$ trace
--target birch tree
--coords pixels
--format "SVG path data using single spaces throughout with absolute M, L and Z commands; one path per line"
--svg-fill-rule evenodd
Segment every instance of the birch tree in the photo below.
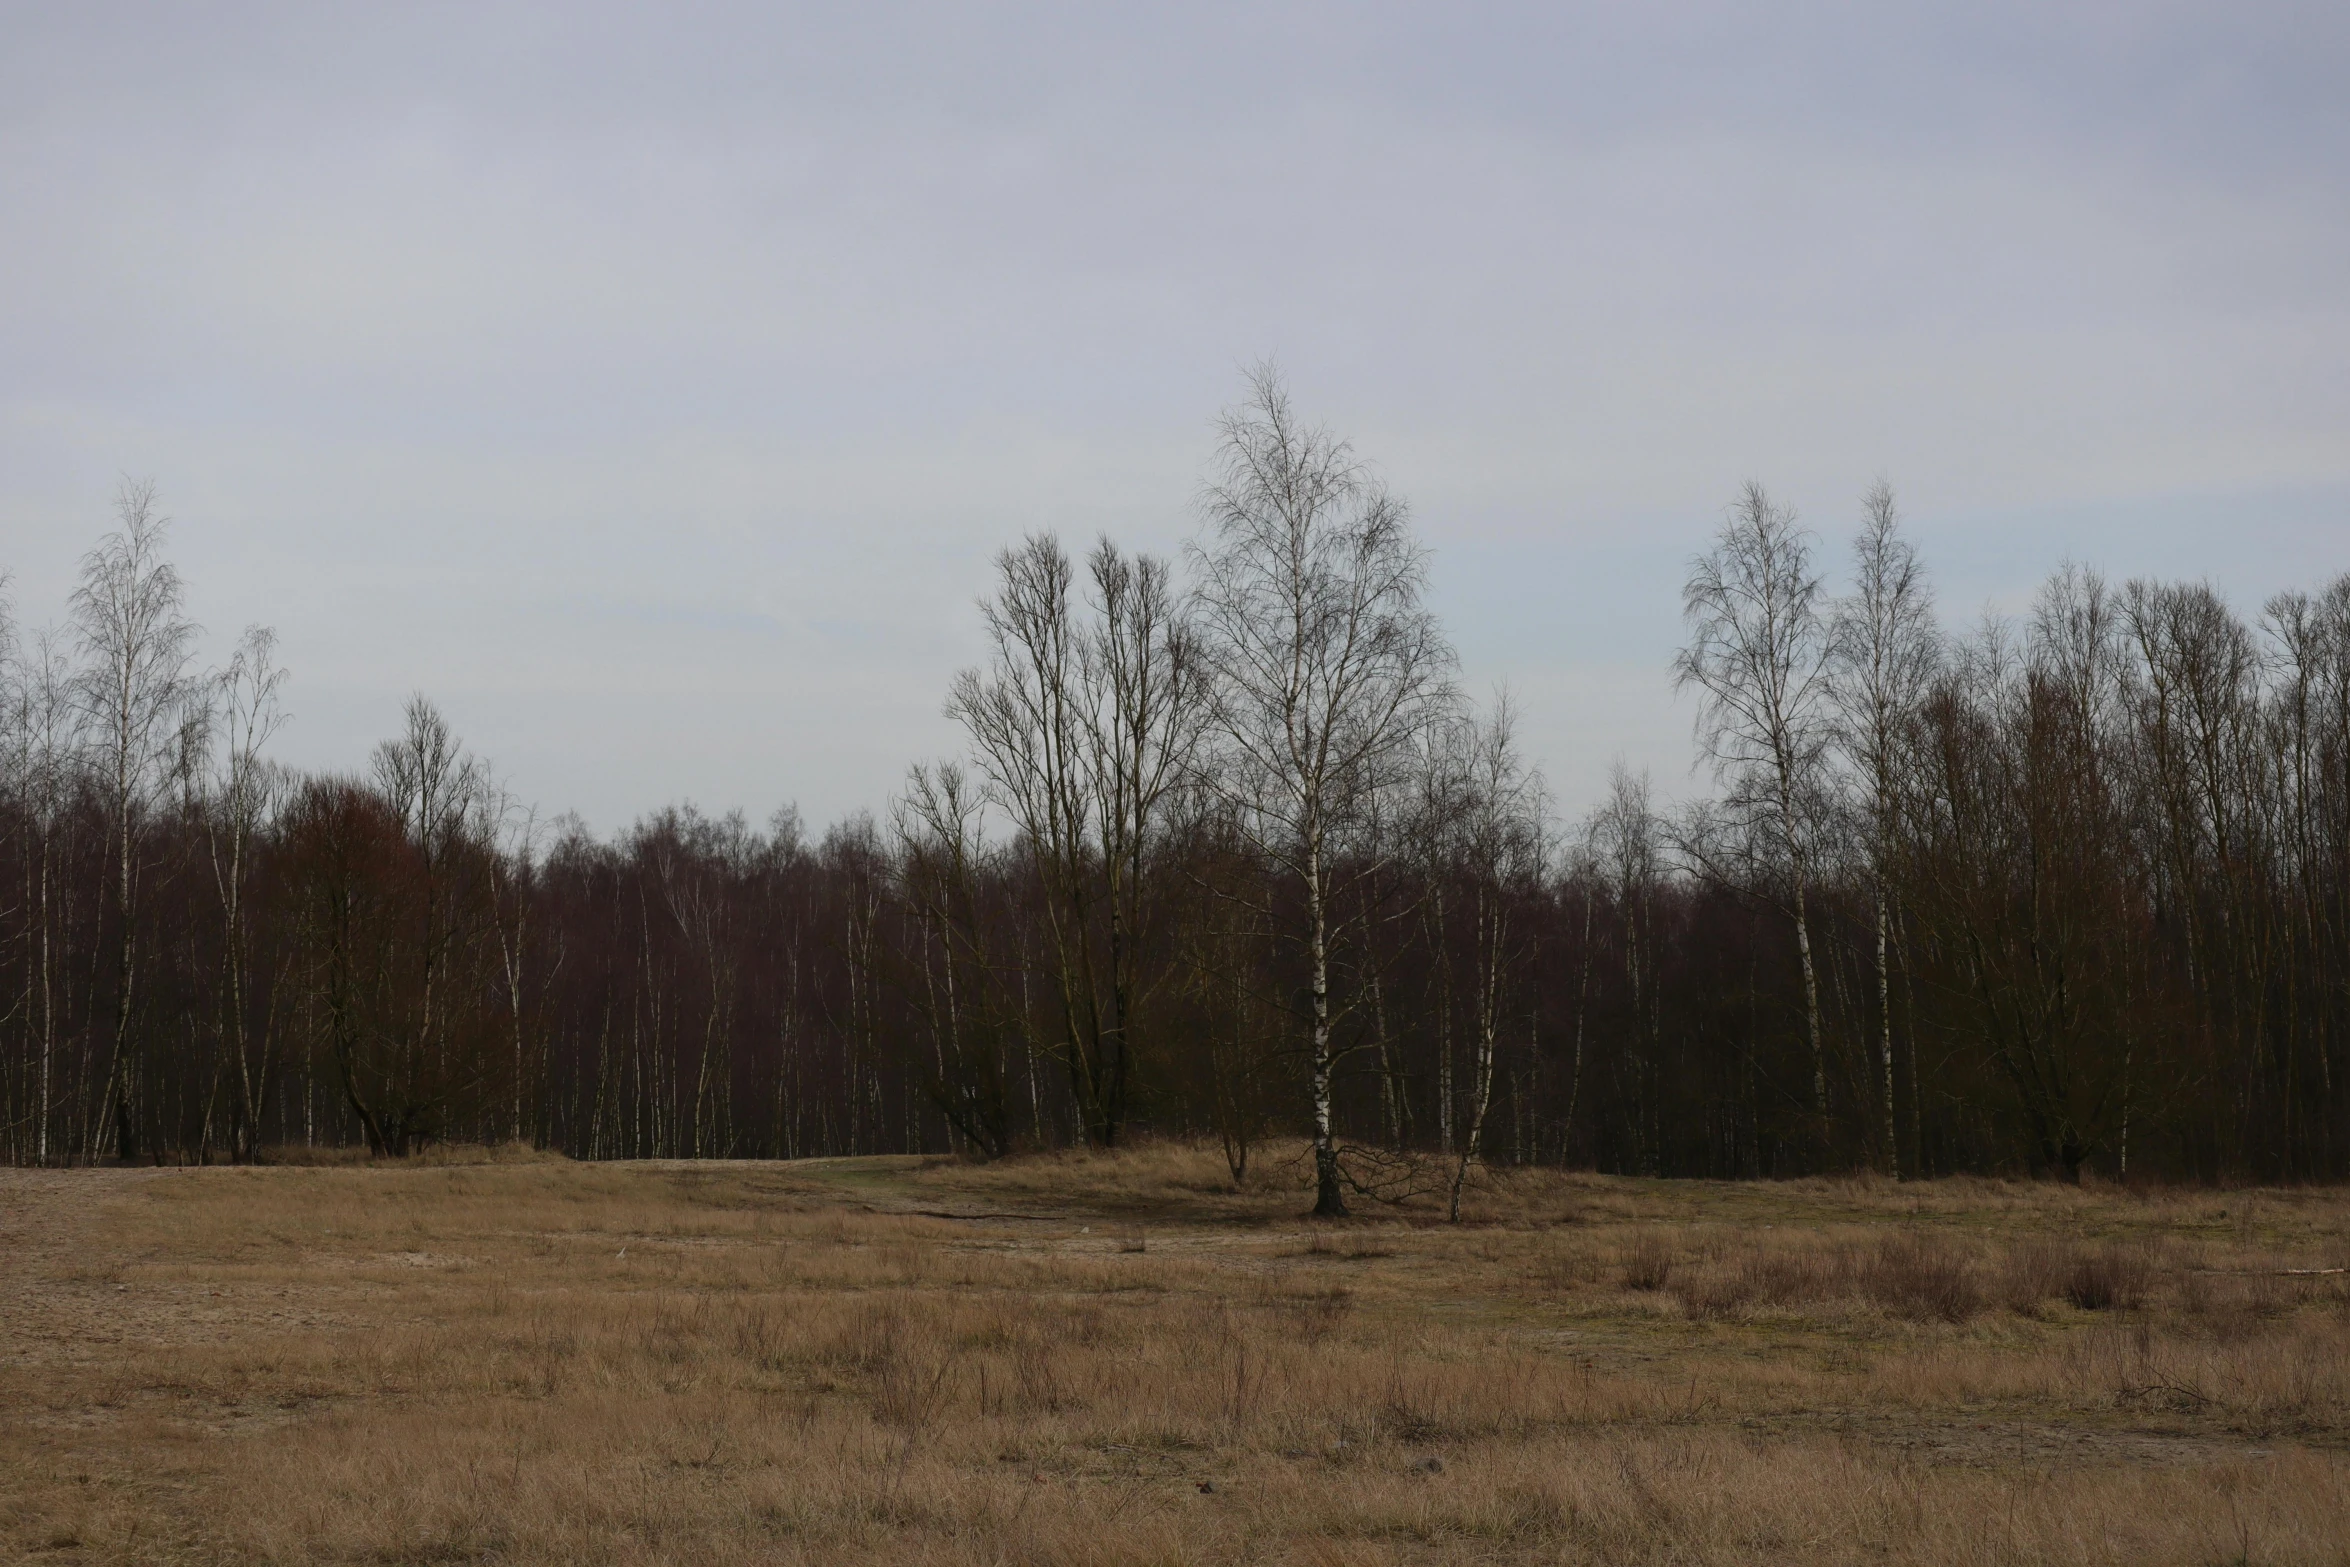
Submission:
M 163 554 L 168 528 L 151 481 L 126 481 L 117 498 L 117 528 L 85 556 L 70 607 L 84 663 L 77 683 L 92 767 L 107 810 L 114 848 L 108 865 L 115 947 L 111 1051 L 100 1113 L 111 1124 L 118 1158 L 133 1159 L 140 1153 L 144 1075 L 133 1032 L 137 955 L 137 898 L 142 839 L 150 805 L 168 770 L 198 628 L 185 616 L 183 579 Z
M 1749 482 L 1731 508 L 1711 550 L 1693 561 L 1682 595 L 1689 640 L 1673 661 L 1676 686 L 1697 688 L 1701 701 L 1696 728 L 1703 750 L 1729 791 L 1725 804 L 1754 836 L 1783 883 L 1799 955 L 1811 1065 L 1813 1109 L 1824 1153 L 1828 1126 L 1826 1053 L 1808 907 L 1816 785 L 1830 734 L 1827 718 L 1828 639 L 1819 604 L 1821 584 L 1793 512 L 1774 503 L 1760 484 Z
M 511 1066 L 510 1098 L 507 1135 L 515 1143 L 525 1139 L 526 1102 L 540 1098 L 531 1088 L 526 1035 L 527 965 L 541 865 L 540 846 L 544 829 L 535 807 L 523 803 L 489 777 L 486 769 L 481 802 L 490 879 L 491 911 L 507 1013 Z
M 272 805 L 278 781 L 260 753 L 286 719 L 279 696 L 287 672 L 277 664 L 275 632 L 256 625 L 246 630 L 226 667 L 213 676 L 215 718 L 219 741 L 210 787 L 211 809 L 205 813 L 208 855 L 223 922 L 222 1025 L 224 1052 L 233 1071 L 230 1137 L 233 1157 L 250 1162 L 258 1150 L 260 1109 L 270 1083 L 273 1038 L 266 1030 L 257 1047 L 251 1036 L 250 1007 L 252 944 L 248 903 L 254 845 Z
M 1202 645 L 1214 674 L 1211 714 L 1217 758 L 1203 780 L 1229 804 L 1239 832 L 1283 885 L 1284 941 L 1305 972 L 1299 1020 L 1305 1033 L 1318 1217 L 1347 1213 L 1334 1120 L 1334 1081 L 1341 1054 L 1336 1032 L 1349 1000 L 1332 995 L 1333 946 L 1348 936 L 1341 879 L 1374 871 L 1385 846 L 1357 844 L 1350 835 L 1371 795 L 1394 786 L 1422 729 L 1450 708 L 1452 655 L 1424 601 L 1428 556 L 1410 532 L 1408 507 L 1367 472 L 1347 442 L 1299 420 L 1278 373 L 1266 366 L 1252 374 L 1247 400 L 1222 418 L 1215 479 L 1206 494 L 1206 538 L 1194 551 Z
M 56 628 L 44 628 L 19 649 L 11 681 L 12 771 L 22 807 L 26 836 L 23 862 L 26 932 L 23 994 L 19 1005 L 35 1067 L 33 1151 L 38 1164 L 51 1160 L 58 1099 L 60 899 L 58 868 L 66 810 L 79 764 L 77 696 L 73 672 Z
M 1486 719 L 1466 725 L 1467 776 L 1456 833 L 1472 938 L 1470 973 L 1473 984 L 1468 1117 L 1450 1189 L 1448 1217 L 1456 1222 L 1469 1169 L 1480 1159 L 1492 1099 L 1501 1031 L 1512 1001 L 1511 988 L 1525 959 L 1526 932 L 1518 916 L 1544 876 L 1543 791 L 1540 776 L 1526 769 L 1515 739 L 1515 713 L 1504 695 Z
M 1881 480 L 1864 497 L 1864 524 L 1854 544 L 1855 592 L 1836 607 L 1831 628 L 1830 688 L 1839 742 L 1859 784 L 1874 915 L 1874 964 L 1878 1006 L 1882 1141 L 1886 1169 L 1898 1176 L 1901 1167 L 1896 1135 L 1893 1011 L 1889 961 L 1893 859 L 1899 847 L 1901 792 L 1911 725 L 1936 673 L 1940 654 L 1930 592 L 1914 548 L 1900 532 L 1898 511 L 1891 487 Z

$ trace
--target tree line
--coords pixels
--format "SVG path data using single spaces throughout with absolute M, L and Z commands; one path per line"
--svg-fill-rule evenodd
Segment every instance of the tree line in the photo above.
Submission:
M 722 1158 L 1116 1145 L 1151 1132 L 1217 1140 L 1238 1180 L 1274 1139 L 1305 1135 L 1320 1213 L 1413 1190 L 1458 1194 L 1480 1164 L 1544 1162 L 1659 1176 L 1755 1177 L 1868 1167 L 1908 1178 L 1968 1171 L 2218 1180 L 2339 1178 L 2350 1151 L 2350 575 L 2240 617 L 2211 587 L 2057 571 L 2024 615 L 1947 630 L 1887 486 L 1866 494 L 1844 572 L 1760 485 L 1746 488 L 1686 580 L 1676 680 L 1695 697 L 1712 794 L 1675 810 L 1620 765 L 1597 808 L 1563 823 L 1520 747 L 1507 697 L 1471 702 L 1426 595 L 1429 561 L 1404 504 L 1341 438 L 1302 420 L 1269 370 L 1222 420 L 1198 536 L 1179 561 L 1034 535 L 1003 552 L 983 608 L 987 656 L 946 691 L 957 754 L 911 768 L 896 799 L 811 837 L 789 808 L 764 825 L 674 806 L 608 839 L 528 810 L 422 696 L 359 772 L 302 774 L 270 760 L 286 678 L 264 628 L 205 671 L 152 488 L 128 487 L 57 628 L 7 632 L 0 793 L 0 1147 L 16 1163 L 257 1159 L 290 1145 L 405 1154 L 434 1141 L 522 1139 L 581 1158 Z

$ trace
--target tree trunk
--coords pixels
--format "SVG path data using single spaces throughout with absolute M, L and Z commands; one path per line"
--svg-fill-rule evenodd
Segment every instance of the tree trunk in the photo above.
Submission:
M 1349 1216 L 1344 1198 L 1333 1126 L 1333 1087 L 1334 1063 L 1331 1042 L 1326 911 L 1322 884 L 1320 847 L 1317 842 L 1308 850 L 1311 987 L 1311 1086 L 1317 1193 L 1313 1216 L 1331 1218 Z
M 1883 1131 L 1888 1171 L 1898 1179 L 1902 1173 L 1896 1137 L 1896 1123 L 1893 1032 L 1889 976 L 1887 905 L 1883 887 L 1880 881 L 1875 902 L 1876 931 L 1875 954 L 1878 993 L 1881 1017 L 1881 1056 L 1883 1103 Z
M 1830 1132 L 1824 1050 L 1817 978 L 1808 924 L 1806 891 L 1799 871 L 1795 891 L 1795 924 L 1806 1000 L 1808 1035 L 1813 1067 L 1813 1096 L 1820 1153 L 1823 1159 L 1827 1156 Z

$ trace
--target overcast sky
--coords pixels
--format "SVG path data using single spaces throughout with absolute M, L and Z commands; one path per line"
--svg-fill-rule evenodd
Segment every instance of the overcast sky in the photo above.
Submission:
M 1565 812 L 1587 804 L 1616 754 L 1689 791 L 1689 710 L 1669 689 L 1682 569 L 1749 476 L 1795 505 L 1839 570 L 1861 491 L 1880 473 L 1895 482 L 1953 620 L 2017 605 L 2067 555 L 2129 574 L 2211 577 L 2242 607 L 2350 565 L 2350 6 L 2303 5 L 1320 6 L 220 5 L 9 4 L 0 14 L 0 543 L 22 620 L 55 618 L 124 473 L 155 479 L 213 655 L 248 621 L 275 624 L 292 674 L 285 760 L 350 769 L 422 689 L 526 796 L 610 830 L 671 799 L 765 814 L 794 799 L 814 824 L 885 801 L 910 761 L 955 749 L 940 697 L 979 649 L 976 609 L 994 550 L 1035 527 L 1173 550 L 1192 534 L 1214 418 L 1254 359 L 1276 356 L 1305 414 L 1347 433 L 1414 504 L 1470 688 L 1510 685 Z

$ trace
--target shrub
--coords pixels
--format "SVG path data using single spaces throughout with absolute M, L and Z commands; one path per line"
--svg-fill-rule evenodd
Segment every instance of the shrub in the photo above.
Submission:
M 2006 1306 L 2021 1314 L 2036 1315 L 2044 1302 L 2061 1296 L 2076 1250 L 2068 1243 L 2045 1240 L 2028 1240 L 2010 1248 L 2002 1266 L 2001 1290 Z
M 1908 1320 L 1963 1322 L 1980 1310 L 1983 1297 L 1971 1261 L 1945 1238 L 1923 1232 L 1886 1238 L 1862 1260 L 1857 1277 L 1862 1293 L 1885 1311 Z
M 1673 1250 L 1663 1237 L 1652 1232 L 1642 1232 L 1620 1253 L 1620 1280 L 1624 1288 L 1637 1291 L 1661 1291 L 1670 1280 L 1676 1260 Z
M 1751 1307 L 1780 1308 L 1829 1299 L 1842 1293 L 1846 1285 L 1839 1257 L 1815 1252 L 1788 1252 L 1747 1249 L 1723 1260 L 1720 1265 L 1676 1286 L 1691 1317 L 1723 1317 L 1736 1315 Z
M 2137 1251 L 2107 1245 L 2093 1251 L 2085 1250 L 2074 1253 L 2060 1280 L 2060 1294 L 2074 1307 L 2088 1311 L 2133 1309 L 2143 1303 L 2148 1271 L 2145 1257 Z

